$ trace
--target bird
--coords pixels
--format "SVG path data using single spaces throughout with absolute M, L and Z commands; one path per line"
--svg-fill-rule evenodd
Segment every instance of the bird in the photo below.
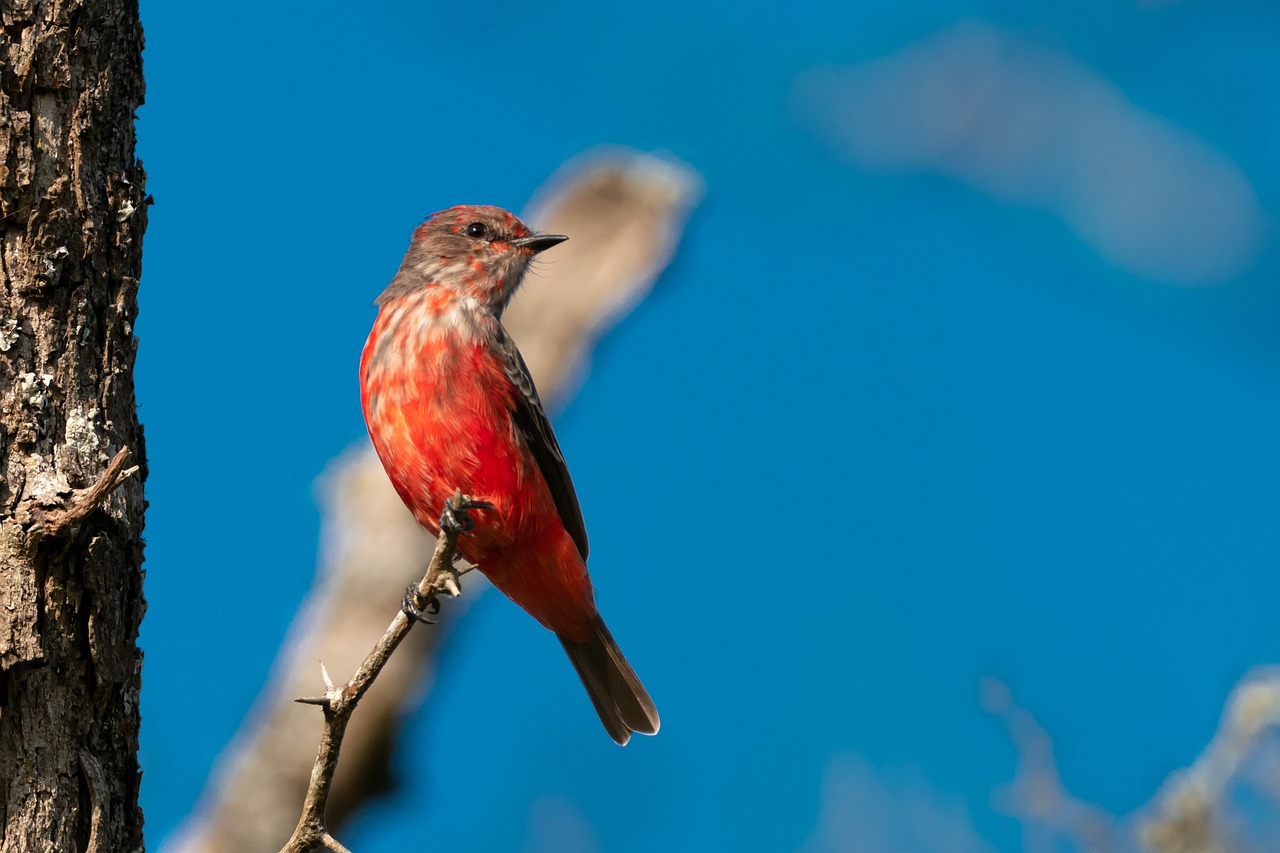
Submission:
M 656 706 L 599 615 L 587 566 L 589 547 L 582 511 L 563 455 L 522 355 L 500 320 L 522 282 L 533 258 L 569 238 L 563 235 L 535 233 L 509 211 L 490 205 L 459 205 L 433 214 L 417 227 L 397 273 L 375 302 L 379 311 L 360 358 L 361 403 L 371 441 L 397 493 L 421 525 L 437 537 L 444 522 L 467 532 L 458 538 L 458 551 L 508 597 L 558 637 L 611 739 L 624 746 L 633 733 L 656 734 L 661 724 Z M 460 489 L 471 501 L 461 507 L 449 499 Z

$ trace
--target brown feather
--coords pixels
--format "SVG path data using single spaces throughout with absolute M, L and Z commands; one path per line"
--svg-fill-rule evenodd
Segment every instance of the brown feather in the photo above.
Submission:
M 598 714 L 607 731 L 616 743 L 625 746 L 633 732 L 649 735 L 656 734 L 659 729 L 660 721 L 655 705 L 617 645 L 602 619 L 597 614 L 592 621 L 592 636 L 584 642 L 573 642 L 558 634 L 563 646 L 589 695 Z

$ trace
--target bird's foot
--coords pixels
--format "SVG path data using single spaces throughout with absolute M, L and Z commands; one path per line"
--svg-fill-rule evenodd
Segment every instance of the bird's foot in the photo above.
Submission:
M 473 500 L 468 496 L 459 493 L 447 498 L 439 522 L 440 530 L 459 536 L 474 530 L 475 524 L 468 511 L 473 509 L 492 510 L 496 507 L 488 501 Z
M 440 613 L 440 604 L 434 594 L 424 598 L 419 595 L 417 584 L 412 584 L 408 588 L 402 600 L 402 610 L 409 618 L 424 624 L 437 624 L 437 620 L 430 618 Z M 419 602 L 423 602 L 420 606 Z
M 402 600 L 402 611 L 413 620 L 426 624 L 437 624 L 437 620 L 433 618 L 439 614 L 441 610 L 439 595 L 443 594 L 453 598 L 461 597 L 460 575 L 475 567 L 469 566 L 460 571 L 456 565 L 450 565 L 441 569 L 424 596 L 418 583 L 409 586 Z
M 430 588 L 424 592 L 418 584 L 412 585 L 408 588 L 402 600 L 402 610 L 410 619 L 427 624 L 436 624 L 437 620 L 433 618 L 441 612 L 438 595 L 442 593 L 456 598 L 462 593 L 458 579 L 461 573 L 455 565 L 450 565 L 441 568 L 430 584 Z M 474 529 L 475 523 L 469 514 L 470 510 L 494 510 L 494 505 L 488 501 L 474 500 L 459 491 L 446 499 L 439 521 L 441 531 L 457 538 Z

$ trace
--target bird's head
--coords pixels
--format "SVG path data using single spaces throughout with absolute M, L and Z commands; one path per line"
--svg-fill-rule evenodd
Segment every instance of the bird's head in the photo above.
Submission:
M 538 253 L 568 239 L 561 235 L 535 234 L 516 216 L 501 208 L 485 205 L 459 205 L 433 214 L 415 230 L 412 242 L 399 271 L 383 298 L 424 287 L 438 286 L 455 289 L 488 305 L 495 315 L 500 315 L 519 286 L 530 262 Z

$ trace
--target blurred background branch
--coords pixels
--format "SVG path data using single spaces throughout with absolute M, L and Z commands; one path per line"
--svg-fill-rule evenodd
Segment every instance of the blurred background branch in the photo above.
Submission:
M 1073 797 L 1060 777 L 1050 736 L 1029 711 L 1016 703 L 1007 684 L 989 678 L 982 685 L 983 706 L 1004 723 L 1019 758 L 1015 779 L 996 795 L 996 806 L 1023 823 L 1023 849 L 1029 853 L 1051 853 L 1065 849 L 1087 853 L 1254 853 L 1280 849 L 1280 737 L 1280 667 L 1259 667 L 1245 676 L 1230 694 L 1216 734 L 1191 767 L 1171 774 L 1147 805 L 1127 819 Z
M 404 507 L 366 443 L 338 458 L 320 480 L 325 524 L 319 569 L 312 592 L 300 609 L 255 708 L 224 753 L 195 810 L 163 849 L 191 853 L 279 849 L 295 824 L 313 760 L 319 725 L 314 710 L 294 704 L 294 697 L 316 693 L 318 659 L 339 679 L 352 672 L 397 609 L 407 583 L 421 575 L 434 544 Z M 522 216 L 534 228 L 572 236 L 551 262 L 536 269 L 505 315 L 505 324 L 521 349 L 543 397 L 552 409 L 562 407 L 596 340 L 645 295 L 673 255 L 684 224 L 702 189 L 698 176 L 674 162 L 612 148 L 582 156 L 551 178 Z M 365 698 L 346 736 L 343 759 L 330 798 L 328 824 L 335 829 L 363 803 L 395 786 L 390 764 L 402 720 L 428 696 L 436 660 L 453 624 L 482 590 L 482 576 L 472 572 L 464 577 L 465 596 L 444 611 L 439 629 L 412 632 Z

